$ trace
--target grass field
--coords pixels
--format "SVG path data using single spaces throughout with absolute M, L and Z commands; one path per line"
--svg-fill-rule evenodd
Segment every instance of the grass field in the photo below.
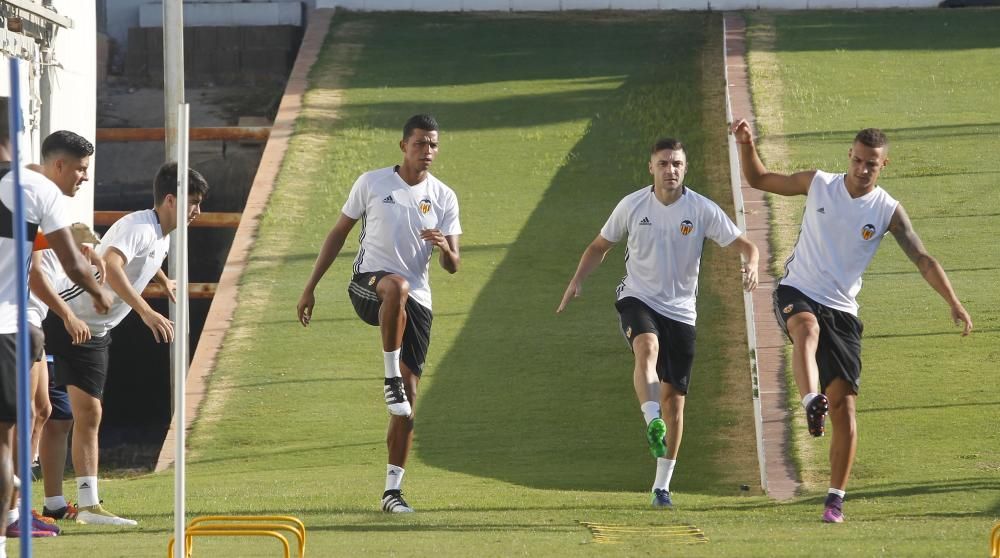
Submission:
M 996 169 L 997 127 L 985 97 L 954 85 L 954 110 L 928 125 L 980 130 L 981 148 L 920 161 L 967 175 L 955 180 L 972 207 L 941 203 L 930 191 L 943 177 L 913 176 L 924 196 L 889 189 L 906 204 L 931 250 L 941 258 L 982 331 L 963 341 L 950 332 L 943 306 L 888 246 L 879 255 L 863 300 L 868 326 L 861 458 L 847 509 L 851 522 L 834 528 L 818 524 L 819 490 L 781 505 L 761 496 L 740 496 L 737 486 L 757 480 L 743 334 L 736 260 L 709 245 L 702 274 L 698 352 L 682 452 L 673 484 L 679 509 L 660 514 L 646 508 L 653 467 L 641 435 L 642 424 L 630 383 L 630 358 L 621 341 L 611 303 L 624 252 L 616 249 L 565 315 L 553 311 L 582 251 L 622 196 L 648 181 L 647 152 L 651 140 L 668 132 L 686 140 L 692 165 L 688 182 L 730 210 L 722 101 L 720 20 L 717 14 L 339 15 L 312 78 L 306 106 L 241 288 L 240 302 L 202 418 L 191 437 L 188 513 L 292 513 L 306 520 L 311 556 L 399 555 L 436 556 L 576 555 L 797 556 L 824 550 L 843 555 L 985 555 L 988 526 L 998 515 L 997 397 L 995 376 L 996 340 L 996 244 L 966 222 L 996 229 L 997 199 L 986 187 Z M 294 306 L 318 248 L 359 172 L 396 163 L 399 126 L 418 110 L 436 113 L 442 125 L 442 152 L 434 171 L 460 195 L 463 226 L 463 270 L 454 276 L 432 271 L 435 299 L 434 339 L 418 405 L 417 441 L 404 488 L 419 514 L 389 518 L 376 510 L 384 476 L 385 413 L 381 401 L 377 334 L 356 320 L 344 292 L 357 241 L 351 241 L 320 287 L 312 326 L 304 331 L 294 320 Z M 140 529 L 124 534 L 71 525 L 64 536 L 36 544 L 36 556 L 51 556 L 92 546 L 105 557 L 162 555 L 172 528 L 172 474 L 103 481 L 102 494 L 110 507 L 142 521 Z M 829 32 L 824 49 L 856 24 L 877 25 L 871 13 L 779 15 L 776 54 L 789 71 L 825 63 L 830 84 L 840 84 L 854 67 L 828 64 L 833 52 L 796 47 L 795 31 L 809 25 L 813 38 Z M 812 161 L 803 145 L 825 157 L 808 164 L 833 168 L 850 123 L 838 107 L 812 103 L 810 117 L 790 118 L 794 99 L 782 92 L 792 162 Z M 967 83 L 961 72 L 981 71 L 975 82 L 987 81 L 986 63 L 958 63 L 951 55 L 1000 55 L 994 35 L 1000 12 L 976 12 L 959 33 L 936 37 L 939 80 Z M 711 542 L 681 547 L 684 539 L 631 535 L 614 544 L 596 544 L 582 521 L 644 528 L 694 524 Z M 228 540 L 197 543 L 195 556 L 274 556 L 273 545 Z M 923 51 L 888 42 L 895 72 L 927 65 Z M 916 134 L 910 147 L 897 135 L 898 171 L 930 173 L 904 161 L 907 151 L 930 153 L 935 143 Z M 904 319 L 877 309 L 889 289 L 908 312 Z M 938 386 L 924 373 L 943 362 L 953 378 Z M 937 11 L 907 15 L 929 26 L 944 19 Z M 803 460 L 808 475 L 821 474 L 821 460 Z M 868 106 L 865 98 L 837 89 L 850 102 Z M 888 121 L 892 106 L 870 110 Z

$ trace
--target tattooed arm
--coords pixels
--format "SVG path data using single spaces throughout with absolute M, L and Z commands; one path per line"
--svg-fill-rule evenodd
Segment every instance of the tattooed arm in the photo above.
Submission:
M 964 325 L 962 335 L 966 336 L 972 331 L 973 324 L 970 316 L 958 299 L 944 270 L 936 260 L 927 252 L 920 239 L 913 228 L 908 216 L 902 205 L 898 205 L 890 221 L 889 230 L 893 235 L 903 251 L 916 266 L 927 283 L 949 304 L 951 311 L 951 316 L 956 325 Z

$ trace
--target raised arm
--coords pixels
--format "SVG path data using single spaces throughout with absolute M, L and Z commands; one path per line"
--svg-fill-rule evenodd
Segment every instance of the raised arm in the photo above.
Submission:
M 758 284 L 759 252 L 755 244 L 748 240 L 744 233 L 726 247 L 736 249 L 741 255 L 744 262 L 742 269 L 743 275 L 743 287 L 748 292 L 754 290 Z
M 585 250 L 579 262 L 577 270 L 566 289 L 556 312 L 561 313 L 572 299 L 579 296 L 582 292 L 582 283 L 603 261 L 607 253 L 614 247 L 614 243 L 606 239 L 599 234 Z
M 799 172 L 789 175 L 785 175 L 768 171 L 760 159 L 755 147 L 749 123 L 743 118 L 733 124 L 732 129 L 737 145 L 741 168 L 750 186 L 756 189 L 784 196 L 804 195 L 808 193 L 809 188 L 816 171 L 812 170 Z
M 132 285 L 125 272 L 126 259 L 123 253 L 113 246 L 108 248 L 103 257 L 106 263 L 107 283 L 121 300 L 130 306 L 137 313 L 153 334 L 157 342 L 172 342 L 174 333 L 172 322 L 166 317 L 153 310 Z
M 335 260 L 341 250 L 348 235 L 357 221 L 342 213 L 329 233 L 318 255 L 312 272 L 305 286 L 297 306 L 298 319 L 303 326 L 308 326 L 315 303 L 314 290 L 325 273 Z
M 927 252 L 912 226 L 907 214 L 901 203 L 896 209 L 890 221 L 889 230 L 894 236 L 897 242 L 903 251 L 916 266 L 925 280 L 948 304 L 951 310 L 951 317 L 956 325 L 963 325 L 962 337 L 968 335 L 972 330 L 973 324 L 970 316 L 958 299 L 945 272 L 938 262 Z
M 421 238 L 437 247 L 439 251 L 439 262 L 442 268 L 452 274 L 457 273 L 460 263 L 459 240 L 459 235 L 450 235 L 446 236 L 438 229 L 423 229 L 420 234 Z

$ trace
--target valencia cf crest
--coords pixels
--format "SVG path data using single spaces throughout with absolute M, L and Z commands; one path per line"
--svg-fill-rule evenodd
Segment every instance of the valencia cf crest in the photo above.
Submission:
M 376 282 L 376 278 L 377 277 L 373 276 L 369 278 L 368 286 L 373 286 Z
M 864 240 L 870 240 L 874 236 L 876 231 L 875 227 L 871 224 L 867 224 L 862 228 L 861 235 Z
M 431 207 L 431 201 L 425 198 L 419 202 L 418 206 L 420 211 L 422 215 L 426 215 L 430 211 Z
M 789 304 L 782 309 L 782 312 L 787 315 L 791 313 L 793 309 L 793 305 Z
M 685 236 L 689 235 L 694 229 L 693 223 L 689 220 L 683 220 L 680 225 L 680 232 Z

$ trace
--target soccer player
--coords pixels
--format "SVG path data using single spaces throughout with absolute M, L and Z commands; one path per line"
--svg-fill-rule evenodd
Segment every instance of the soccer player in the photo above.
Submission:
M 42 410 L 36 417 L 36 423 L 41 422 L 39 433 L 33 433 L 32 441 L 37 450 L 44 484 L 45 504 L 41 515 L 48 521 L 76 518 L 76 506 L 66 503 L 62 493 L 63 476 L 66 460 L 68 436 L 72 428 L 72 413 L 66 386 L 55 386 L 55 378 L 50 375 L 50 363 L 44 361 L 40 363 L 44 368 L 38 374 L 36 404 Z M 29 301 L 29 321 L 41 327 L 51 308 L 55 319 L 60 319 L 73 345 L 90 340 L 90 330 L 86 323 L 78 317 L 56 291 L 53 282 L 65 282 L 65 276 L 51 249 L 41 249 L 33 252 L 29 283 L 32 292 Z M 99 240 L 86 224 L 76 222 L 71 228 L 76 243 L 95 268 L 95 276 L 102 285 L 106 274 L 104 261 L 91 245 L 99 244 Z
M 430 340 L 432 317 L 431 292 L 428 275 L 430 261 L 435 247 L 439 253 L 439 264 L 450 273 L 457 272 L 460 264 L 459 237 L 461 230 L 457 197 L 453 191 L 428 171 L 439 149 L 439 127 L 433 116 L 414 115 L 405 123 L 400 148 L 402 155 L 401 164 L 364 173 L 354 183 L 341 214 L 325 240 L 297 306 L 298 317 L 303 326 L 309 326 L 315 304 L 314 290 L 339 253 L 351 229 L 361 218 L 360 248 L 353 267 L 353 277 L 348 286 L 348 293 L 358 316 L 369 325 L 379 326 L 383 349 L 385 379 L 383 393 L 390 415 L 387 437 L 388 459 L 386 482 L 381 504 L 382 510 L 389 513 L 405 513 L 414 511 L 403 498 L 401 490 L 405 464 L 412 444 L 414 424 L 413 407 Z
M 831 480 L 821 520 L 830 523 L 843 522 L 843 500 L 857 445 L 856 400 L 859 391 L 862 323 L 859 319 L 856 297 L 862 286 L 862 274 L 870 263 L 885 233 L 891 233 L 926 281 L 948 303 L 954 323 L 963 325 L 962 336 L 970 334 L 973 326 L 970 316 L 958 299 L 942 266 L 925 250 L 902 205 L 877 184 L 880 172 L 888 163 L 889 140 L 881 130 L 870 128 L 859 131 L 848 153 L 848 172 L 837 175 L 820 170 L 809 170 L 787 175 L 769 172 L 757 154 L 749 124 L 742 119 L 732 126 L 743 171 L 752 188 L 784 196 L 807 195 L 799 237 L 773 296 L 777 320 L 793 344 L 792 370 L 807 418 L 809 433 L 817 437 L 825 435 L 825 418 L 829 411 L 833 425 L 830 453 Z
M 659 508 L 672 508 L 670 485 L 683 433 L 683 411 L 694 359 L 697 285 L 704 239 L 709 238 L 722 247 L 731 246 L 745 258 L 743 287 L 751 291 L 757 284 L 758 250 L 715 203 L 685 186 L 684 179 L 688 166 L 684 146 L 676 139 L 662 138 L 653 145 L 648 167 L 655 183 L 630 194 L 621 200 L 598 235 L 586 249 L 556 311 L 561 313 L 573 298 L 580 296 L 583 282 L 600 264 L 617 242 L 627 239 L 626 273 L 617 288 L 617 309 L 623 334 L 634 355 L 633 384 L 647 426 L 646 437 L 652 454 L 658 461 L 652 491 L 652 506 Z
M 48 243 L 52 247 L 69 279 L 91 295 L 92 312 L 99 315 L 107 313 L 111 302 L 90 272 L 90 265 L 76 248 L 70 232 L 71 219 L 68 205 L 63 195 L 72 195 L 85 178 L 89 162 L 89 155 L 65 158 L 67 163 L 55 180 L 28 168 L 21 169 L 20 174 L 24 203 L 24 213 L 28 233 L 24 249 L 24 254 L 30 254 L 31 248 L 39 229 L 46 231 Z M 16 247 L 13 228 L 14 188 L 14 173 L 7 173 L 0 182 L 0 509 L 7 509 L 14 485 L 12 450 L 14 427 L 17 419 L 15 382 L 16 378 L 17 282 L 28 278 L 16 278 Z M 0 118 L 0 158 L 7 154 L 7 131 L 6 118 Z M 32 342 L 31 355 L 36 356 L 42 351 L 40 335 L 31 335 Z M 0 536 L 0 557 L 6 555 L 6 536 Z
M 113 304 L 106 317 L 90 311 L 87 297 L 80 290 L 57 284 L 57 290 L 76 316 L 87 323 L 91 336 L 89 340 L 76 344 L 64 327 L 47 327 L 46 334 L 49 348 L 56 358 L 56 384 L 67 385 L 73 416 L 72 458 L 78 494 L 77 523 L 135 527 L 136 521 L 120 517 L 103 508 L 98 491 L 98 433 L 102 415 L 102 400 L 108 365 L 108 350 L 111 340 L 110 331 L 134 309 L 159 342 L 170 343 L 174 338 L 173 324 L 165 317 L 153 310 L 139 293 L 154 279 L 172 293 L 173 285 L 161 269 L 170 245 L 169 234 L 177 227 L 177 163 L 166 163 L 159 169 L 154 180 L 154 208 L 130 213 L 115 223 L 104 236 L 98 250 L 106 265 L 106 283 L 114 293 Z M 207 182 L 198 171 L 188 169 L 189 195 L 186 201 L 186 216 L 190 223 L 200 214 L 200 205 L 208 190 Z M 54 510 L 67 506 L 64 497 L 61 501 L 47 501 L 45 507 Z

